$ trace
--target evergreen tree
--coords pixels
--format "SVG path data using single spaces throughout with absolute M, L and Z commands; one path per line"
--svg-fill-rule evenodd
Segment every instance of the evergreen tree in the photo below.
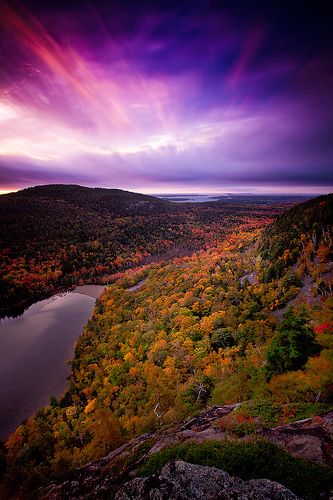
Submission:
M 303 313 L 297 315 L 292 307 L 284 314 L 284 320 L 278 325 L 276 334 L 269 346 L 267 353 L 267 363 L 266 370 L 267 378 L 270 379 L 273 375 L 282 373 L 288 371 L 303 368 L 310 356 L 313 356 L 320 353 L 320 347 L 315 338 L 315 334 L 308 324 L 308 317 Z

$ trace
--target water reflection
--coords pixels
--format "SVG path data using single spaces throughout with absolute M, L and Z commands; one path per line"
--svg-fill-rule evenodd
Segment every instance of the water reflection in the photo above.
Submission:
M 77 293 L 67 293 L 62 295 L 58 295 L 33 305 L 21 316 L 16 318 L 6 318 L 0 321 L 0 438 L 4 439 L 22 421 L 38 409 L 49 403 L 51 395 L 60 396 L 66 388 L 66 380 L 70 372 L 70 368 L 67 363 L 73 356 L 73 347 L 85 324 L 91 315 L 95 304 L 95 298 Z

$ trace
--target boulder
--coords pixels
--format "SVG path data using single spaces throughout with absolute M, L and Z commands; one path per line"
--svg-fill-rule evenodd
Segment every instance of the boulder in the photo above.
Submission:
M 192 464 L 182 461 L 174 461 L 165 465 L 160 473 L 144 478 L 137 478 L 124 484 L 115 496 L 116 500 L 181 500 L 185 499 L 198 500 L 275 500 L 298 500 L 297 496 L 280 484 L 266 479 L 258 480 L 244 481 L 216 468 Z

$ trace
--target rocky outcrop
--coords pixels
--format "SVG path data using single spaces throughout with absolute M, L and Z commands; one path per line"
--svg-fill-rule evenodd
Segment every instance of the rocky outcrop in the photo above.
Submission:
M 318 464 L 333 465 L 333 411 L 323 416 L 306 419 L 286 425 L 277 427 L 272 429 L 259 430 L 258 434 L 272 442 L 276 443 L 284 448 L 292 455 L 299 458 L 305 458 Z
M 333 412 L 330 412 L 321 417 L 311 418 L 276 427 L 272 429 L 262 428 L 257 428 L 256 435 L 262 437 L 283 447 L 292 455 L 299 458 L 305 458 L 322 465 L 333 465 Z M 197 442 L 201 442 L 209 440 L 215 440 L 220 441 L 231 435 L 225 430 L 221 430 L 221 426 L 218 425 L 219 420 L 239 407 L 239 403 L 234 405 L 215 406 L 205 409 L 197 416 L 188 420 L 183 424 L 178 427 L 160 434 L 156 442 L 151 448 L 149 453 L 153 453 L 159 451 L 164 448 L 187 440 L 193 440 Z
M 139 465 L 151 454 L 169 446 L 189 440 L 200 442 L 211 440 L 221 441 L 227 438 L 237 439 L 222 428 L 219 423 L 223 417 L 230 414 L 238 408 L 239 404 L 234 405 L 214 406 L 204 409 L 196 416 L 188 419 L 168 429 L 142 435 L 125 444 L 98 461 L 93 462 L 74 472 L 61 482 L 52 485 L 42 492 L 45 499 L 52 500 L 96 498 L 100 499 L 113 497 L 121 485 L 135 477 L 135 472 Z M 320 417 L 316 417 L 269 429 L 262 428 L 257 429 L 257 435 L 282 446 L 293 456 L 309 459 L 319 464 L 333 465 L 333 411 Z M 272 485 L 272 481 L 267 481 L 267 489 L 273 488 L 276 495 L 276 487 Z M 266 496 L 265 498 L 293 498 L 283 496 L 277 497 Z M 241 496 L 220 498 L 242 498 Z M 248 480 L 247 486 L 254 483 Z M 243 498 L 262 498 L 249 496 Z M 137 479 L 138 484 L 149 484 L 142 483 Z M 245 435 L 242 439 L 249 439 Z M 254 484 L 259 484 L 257 479 Z M 209 478 L 208 482 L 214 482 Z
M 170 462 L 164 466 L 160 473 L 144 478 L 137 478 L 125 484 L 117 493 L 115 499 L 120 500 L 179 500 L 184 499 L 199 500 L 227 500 L 231 499 L 248 500 L 297 500 L 297 496 L 280 484 L 269 480 L 258 480 L 244 481 L 216 468 L 191 464 L 182 461 Z
M 225 431 L 221 431 L 216 424 L 219 420 L 229 414 L 240 406 L 239 402 L 238 404 L 219 406 L 216 405 L 203 410 L 196 416 L 188 419 L 181 424 L 169 429 L 163 433 L 159 434 L 158 439 L 155 444 L 151 447 L 150 454 L 159 451 L 164 448 L 189 440 L 193 440 L 197 442 L 201 442 L 209 440 L 221 440 L 225 439 L 227 433 Z

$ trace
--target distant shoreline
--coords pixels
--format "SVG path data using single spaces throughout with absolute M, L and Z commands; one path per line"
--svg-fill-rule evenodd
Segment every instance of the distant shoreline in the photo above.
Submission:
M 222 202 L 230 201 L 235 202 L 241 202 L 254 200 L 258 202 L 272 200 L 272 202 L 290 200 L 304 201 L 316 196 L 314 195 L 267 195 L 241 194 L 187 194 L 183 193 L 181 194 L 157 194 L 151 195 L 162 200 L 174 203 L 199 203 Z

